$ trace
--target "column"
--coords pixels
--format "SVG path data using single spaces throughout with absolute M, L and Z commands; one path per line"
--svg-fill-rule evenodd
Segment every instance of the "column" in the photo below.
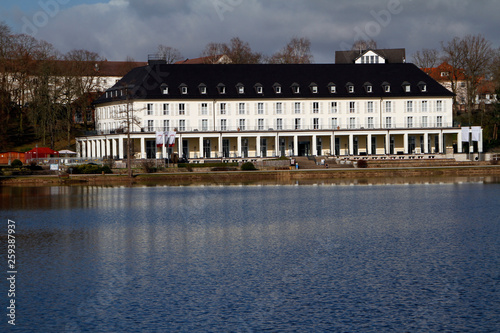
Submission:
M 142 159 L 144 159 L 148 156 L 146 154 L 145 139 L 146 138 L 142 137 L 140 139 L 140 155 Z
M 404 133 L 403 137 L 404 145 L 404 152 L 405 154 L 409 154 L 412 152 L 409 152 L 408 137 L 408 133 Z
M 424 135 L 424 149 L 422 153 L 427 154 L 425 153 L 429 153 L 428 149 L 429 145 L 429 135 L 430 134 L 426 133 Z
M 200 136 L 199 139 L 199 157 L 202 158 L 204 157 L 203 152 L 203 136 Z
M 294 140 L 294 153 L 293 151 L 294 156 L 298 156 L 299 155 L 298 152 L 298 136 L 296 135 L 295 134 L 293 138 Z
M 349 139 L 348 154 L 346 155 L 352 155 L 353 153 L 354 143 L 354 139 L 353 141 L 354 136 L 353 134 L 349 134 Z
M 181 158 L 183 157 L 182 153 L 183 155 L 183 148 L 182 137 L 183 136 L 179 135 L 178 142 L 178 154 L 179 158 Z M 164 152 L 162 156 L 165 156 L 165 154 Z M 186 158 L 189 158 L 189 156 L 186 156 Z
M 112 158 L 115 159 L 116 159 L 118 155 L 117 152 L 117 144 L 116 139 L 111 139 L 112 149 Z
M 335 149 L 335 140 L 336 136 L 334 131 L 330 138 L 330 155 L 332 155 L 332 156 L 336 154 Z
M 462 132 L 460 129 L 457 134 L 457 151 L 458 153 L 462 153 L 463 151 L 462 134 Z
M 81 143 L 81 155 L 78 157 L 83 157 L 81 158 L 87 157 L 87 153 L 86 149 L 87 149 L 86 145 L 86 141 L 84 140 L 82 140 Z
M 279 143 L 279 134 L 276 134 L 275 139 L 275 157 L 279 157 L 280 156 Z
M 481 127 L 480 135 L 478 143 L 478 153 L 483 153 L 483 130 Z
M 92 144 L 91 151 L 90 157 L 96 157 L 96 140 L 91 140 L 91 146 Z
M 372 134 L 368 134 L 367 137 L 367 155 L 371 155 L 373 154 L 372 149 Z
M 442 131 L 437 135 L 439 136 L 438 140 L 439 144 L 439 152 L 437 153 L 444 153 L 443 148 L 443 135 Z
M 256 157 L 260 157 L 261 155 L 260 148 L 261 150 L 261 141 L 260 143 L 261 137 L 259 136 L 260 135 L 256 136 L 256 150 L 255 155 Z
M 317 153 L 317 135 L 312 135 L 312 154 L 310 155 L 314 156 L 318 156 Z
M 241 158 L 242 156 L 242 151 L 241 153 L 242 145 L 242 137 L 238 136 L 240 137 L 237 137 L 237 156 Z
M 118 158 L 122 160 L 123 158 L 124 160 L 124 139 L 121 135 L 118 140 Z
M 385 146 L 385 153 L 386 155 L 390 154 L 390 132 L 388 131 L 386 135 Z
M 112 157 L 111 148 L 111 144 L 110 139 L 105 139 L 106 145 L 106 152 L 105 157 L 106 155 L 109 159 L 110 158 Z

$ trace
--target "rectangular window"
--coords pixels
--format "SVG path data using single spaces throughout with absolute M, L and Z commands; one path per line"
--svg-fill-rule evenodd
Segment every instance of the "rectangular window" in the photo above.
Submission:
M 300 114 L 301 112 L 301 104 L 300 102 L 296 102 L 294 105 L 294 110 L 295 114 Z
M 170 125 L 169 120 L 163 120 L 163 131 L 169 131 L 170 129 Z
M 220 120 L 221 126 L 221 131 L 226 131 L 227 129 L 227 121 L 226 119 L 222 119 Z
M 407 128 L 412 128 L 413 126 L 413 118 L 414 117 L 410 116 L 408 117 L 407 118 Z
M 188 88 L 186 87 L 181 87 L 181 93 L 183 94 L 187 94 L 188 90 Z
M 333 113 L 337 113 L 338 111 L 338 107 L 337 102 L 331 102 L 330 107 L 330 112 Z
M 424 112 L 428 112 L 428 102 L 426 101 L 422 101 L 421 104 L 421 111 Z
M 147 123 L 147 131 L 150 132 L 154 131 L 154 120 L 148 120 Z
M 264 114 L 264 103 L 258 103 L 257 107 L 258 113 L 259 114 Z
M 336 118 L 331 118 L 331 126 L 333 129 L 337 129 L 338 127 L 338 119 Z
M 186 130 L 185 121 L 186 120 L 179 120 L 179 131 L 184 131 Z
M 313 113 L 319 113 L 319 102 L 313 102 Z
M 422 127 L 428 127 L 428 117 L 426 116 L 422 116 Z
M 225 115 L 227 112 L 227 108 L 226 103 L 220 103 L 220 113 L 221 115 Z
M 277 131 L 278 130 L 282 130 L 283 128 L 283 119 L 279 118 L 278 118 L 276 122 Z
M 319 118 L 313 118 L 313 129 L 317 130 L 318 128 L 319 130 Z
M 163 106 L 163 115 L 169 115 L 169 105 L 168 103 L 164 103 Z
M 301 119 L 299 118 L 295 118 L 294 122 L 295 124 L 295 129 L 300 129 L 301 127 Z
M 385 112 L 388 113 L 392 112 L 392 105 L 391 101 L 386 101 L 385 104 Z
M 238 93 L 240 94 L 244 94 L 244 87 L 243 86 L 239 86 L 238 89 Z
M 245 119 L 240 119 L 239 122 L 239 130 L 245 130 Z
M 413 101 L 407 101 L 406 106 L 406 111 L 410 113 L 413 112 Z
M 348 89 L 349 93 L 354 93 L 354 86 L 350 85 L 349 87 L 348 85 Z
M 356 103 L 354 102 L 349 102 L 349 111 L 350 113 L 354 113 L 356 112 L 356 108 L 355 107 Z
M 179 106 L 179 115 L 185 115 L 185 105 L 184 103 L 180 103 Z
M 153 115 L 154 111 L 153 107 L 153 103 L 148 103 L 147 106 L 147 115 Z
M 206 119 L 202 119 L 202 131 L 207 131 L 208 129 L 208 120 Z
M 200 93 L 202 94 L 206 94 L 207 91 L 205 86 L 201 86 L 203 87 L 200 87 Z
M 369 101 L 368 103 L 367 101 L 367 113 L 373 113 L 374 111 L 374 103 L 373 101 Z
M 349 119 L 349 128 L 351 129 L 355 129 L 356 127 L 356 118 L 352 117 L 350 118 Z
M 436 103 L 436 112 L 442 112 L 443 110 L 443 102 L 440 100 L 439 99 Z
M 374 127 L 374 118 L 372 117 L 368 117 L 367 121 L 367 125 L 369 129 L 373 129 Z
M 392 118 L 390 117 L 386 117 L 385 120 L 385 128 L 391 128 L 392 126 Z
M 258 119 L 258 130 L 264 130 L 264 119 Z
M 282 103 L 281 102 L 277 102 L 276 105 L 276 114 L 282 114 L 283 111 L 282 107 Z
M 208 113 L 208 104 L 206 103 L 201 103 L 201 114 L 203 115 L 207 115 Z
M 442 127 L 443 125 L 443 117 L 441 116 L 437 116 L 436 122 L 436 126 L 438 127 Z
M 239 103 L 239 114 L 245 114 L 245 103 Z

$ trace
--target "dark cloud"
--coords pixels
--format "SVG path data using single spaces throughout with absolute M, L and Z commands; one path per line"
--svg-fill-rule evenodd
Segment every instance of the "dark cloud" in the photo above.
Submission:
M 496 0 L 430 0 L 426 1 L 408 0 L 225 0 L 111 0 L 106 2 L 72 6 L 66 5 L 43 26 L 39 28 L 35 37 L 47 40 L 63 52 L 76 48 L 88 49 L 99 53 L 110 60 L 124 60 L 128 55 L 138 60 L 145 60 L 148 53 L 154 52 L 158 44 L 165 44 L 179 49 L 186 58 L 198 57 L 208 42 L 227 42 L 236 35 L 249 43 L 254 50 L 270 55 L 280 49 L 293 37 L 308 37 L 311 41 L 315 62 L 333 62 L 335 50 L 348 48 L 356 39 L 366 37 L 375 39 L 380 47 L 405 47 L 408 55 L 422 48 L 439 48 L 440 42 L 468 34 L 482 34 L 497 47 L 500 43 L 498 32 L 500 27 L 496 16 L 500 10 L 500 2 Z M 12 27 L 18 33 L 22 27 L 22 21 Z

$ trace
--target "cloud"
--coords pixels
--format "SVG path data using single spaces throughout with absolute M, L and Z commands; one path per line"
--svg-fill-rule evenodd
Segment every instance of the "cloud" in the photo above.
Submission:
M 382 47 L 405 47 L 408 55 L 422 48 L 438 48 L 440 41 L 447 41 L 456 36 L 481 33 L 497 47 L 500 41 L 496 33 L 499 29 L 496 16 L 500 9 L 500 5 L 497 0 L 482 0 L 480 5 L 474 0 L 430 0 L 425 2 L 408 0 L 237 0 L 208 0 L 204 1 L 188 0 L 112 0 L 107 2 L 61 6 L 59 11 L 44 26 L 39 28 L 35 37 L 49 41 L 63 53 L 73 49 L 86 49 L 97 52 L 109 60 L 124 60 L 128 55 L 138 60 L 146 60 L 147 54 L 155 52 L 158 43 L 178 48 L 186 58 L 198 57 L 208 42 L 226 42 L 236 36 L 249 43 L 254 50 L 270 55 L 280 49 L 294 36 L 310 38 L 316 62 L 333 62 L 335 51 L 350 46 L 356 39 L 366 37 L 373 38 Z M 32 18 L 34 13 L 25 13 L 25 17 Z M 20 21 L 20 12 L 18 8 L 15 13 Z M 20 30 L 20 23 L 14 30 Z

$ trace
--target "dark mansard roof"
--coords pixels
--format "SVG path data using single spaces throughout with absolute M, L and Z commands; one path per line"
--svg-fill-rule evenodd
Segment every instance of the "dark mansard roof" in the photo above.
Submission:
M 154 63 L 133 69 L 94 102 L 97 104 L 126 99 L 128 94 L 129 99 L 150 100 L 157 99 L 166 100 L 187 100 L 260 99 L 264 98 L 275 99 L 368 98 L 380 98 L 403 97 L 411 98 L 426 97 L 451 97 L 453 94 L 414 65 L 409 63 L 381 64 L 295 64 L 283 65 L 269 64 L 237 65 L 230 64 L 220 65 L 201 64 L 197 65 L 182 65 Z

